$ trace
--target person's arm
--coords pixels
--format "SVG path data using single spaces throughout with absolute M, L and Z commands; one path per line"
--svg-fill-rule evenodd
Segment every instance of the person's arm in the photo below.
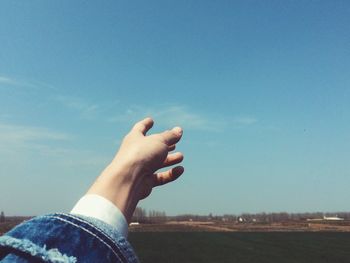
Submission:
M 165 184 L 178 178 L 184 171 L 183 166 L 177 166 L 169 169 L 163 172 L 157 172 L 160 168 L 168 167 L 179 163 L 183 160 L 183 156 L 180 152 L 171 153 L 182 136 L 182 129 L 178 127 L 157 134 L 145 135 L 153 127 L 153 119 L 148 118 L 136 123 L 129 133 L 125 136 L 119 150 L 111 163 L 107 166 L 88 191 L 87 194 L 93 194 L 101 196 L 112 202 L 123 214 L 129 223 L 139 200 L 146 198 L 151 192 L 153 187 Z
M 160 169 L 181 163 L 184 156 L 180 153 L 171 153 L 182 136 L 182 129 L 177 127 L 161 133 L 146 136 L 147 131 L 153 126 L 153 119 L 147 118 L 137 123 L 125 137 L 118 152 L 112 162 L 107 166 L 88 191 L 86 195 L 79 201 L 70 214 L 64 214 L 58 213 L 36 217 L 17 226 L 0 238 L 0 262 L 34 262 L 39 259 L 46 262 L 61 260 L 63 262 L 138 262 L 137 257 L 132 248 L 126 239 L 127 223 L 130 221 L 138 201 L 148 196 L 154 187 L 173 181 L 181 175 L 185 169 L 180 165 L 163 172 L 156 172 Z
M 181 162 L 183 158 L 182 153 L 168 153 L 175 149 L 176 144 L 182 136 L 182 129 L 177 127 L 172 130 L 150 136 L 146 136 L 146 132 L 151 128 L 153 123 L 152 119 L 148 118 L 137 123 L 123 141 L 119 151 L 110 165 L 106 168 L 98 179 L 85 196 L 80 199 L 70 213 L 96 218 L 118 229 L 121 234 L 126 237 L 128 230 L 128 224 L 139 199 L 147 196 L 151 191 L 152 187 L 169 182 L 177 178 L 183 171 L 183 167 L 177 167 L 162 173 L 156 173 L 156 170 Z

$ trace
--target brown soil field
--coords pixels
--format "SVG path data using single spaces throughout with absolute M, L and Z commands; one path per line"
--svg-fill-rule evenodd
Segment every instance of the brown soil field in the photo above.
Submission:
M 322 221 L 308 222 L 306 221 L 275 223 L 268 224 L 264 223 L 237 223 L 205 221 L 170 221 L 165 223 L 153 224 L 147 224 L 133 225 L 129 227 L 129 232 L 350 232 L 350 221 Z M 0 223 L 0 235 L 5 233 L 18 224 L 29 218 L 18 218 L 6 222 Z
M 260 223 L 238 223 L 216 222 L 207 222 L 185 221 L 171 221 L 161 224 L 143 224 L 130 226 L 130 232 L 178 232 L 176 231 L 193 232 L 197 231 L 200 232 L 318 232 L 322 231 L 337 232 L 350 232 L 350 221 L 346 221 L 332 222 L 328 221 L 310 222 L 305 221 L 295 222 L 271 223 L 272 224 Z

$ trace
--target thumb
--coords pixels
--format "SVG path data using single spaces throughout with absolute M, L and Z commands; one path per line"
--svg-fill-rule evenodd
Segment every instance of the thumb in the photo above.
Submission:
M 131 131 L 133 132 L 142 133 L 144 135 L 151 129 L 154 123 L 153 119 L 149 117 L 146 118 L 136 123 L 133 127 Z

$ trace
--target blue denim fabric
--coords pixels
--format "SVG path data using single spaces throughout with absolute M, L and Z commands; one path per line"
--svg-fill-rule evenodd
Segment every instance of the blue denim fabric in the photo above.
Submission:
M 139 262 L 131 246 L 125 238 L 113 227 L 97 219 L 69 214 L 52 214 L 34 218 L 19 225 L 0 238 L 0 262 L 62 262 L 66 263 L 81 262 Z

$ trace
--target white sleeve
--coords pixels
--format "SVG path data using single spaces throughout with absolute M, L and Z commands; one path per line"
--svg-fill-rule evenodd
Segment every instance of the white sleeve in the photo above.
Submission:
M 114 227 L 126 238 L 128 234 L 128 224 L 124 216 L 120 210 L 112 202 L 101 196 L 93 194 L 89 194 L 82 197 L 76 204 L 70 213 L 75 214 L 91 217 L 98 219 Z

